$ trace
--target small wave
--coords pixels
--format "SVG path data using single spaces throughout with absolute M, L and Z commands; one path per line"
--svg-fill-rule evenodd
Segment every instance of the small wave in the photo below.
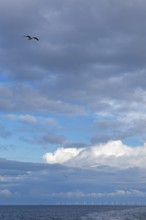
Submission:
M 142 207 L 133 209 L 120 210 L 104 212 L 97 213 L 97 212 L 92 213 L 85 216 L 81 217 L 81 220 L 146 220 L 146 211 L 145 207 Z

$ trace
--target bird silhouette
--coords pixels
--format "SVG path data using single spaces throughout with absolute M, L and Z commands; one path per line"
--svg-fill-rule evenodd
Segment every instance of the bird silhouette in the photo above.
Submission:
M 27 37 L 29 41 L 30 40 L 34 39 L 38 41 L 40 40 L 36 37 L 33 37 L 29 35 L 24 36 L 22 37 Z

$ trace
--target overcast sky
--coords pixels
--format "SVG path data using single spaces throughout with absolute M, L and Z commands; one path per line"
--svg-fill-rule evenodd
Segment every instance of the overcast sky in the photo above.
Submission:
M 87 202 L 91 203 L 120 202 L 146 203 L 146 93 L 146 2 L 142 0 L 60 0 L 0 0 L 0 7 L 0 146 L 0 204 L 30 204 L 51 203 L 56 204 L 69 202 L 74 203 Z M 25 35 L 37 36 L 39 40 L 28 40 Z

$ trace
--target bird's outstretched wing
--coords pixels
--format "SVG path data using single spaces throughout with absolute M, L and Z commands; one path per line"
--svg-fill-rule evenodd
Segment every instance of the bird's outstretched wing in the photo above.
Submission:
M 33 38 L 29 35 L 24 36 L 22 37 L 26 37 L 31 40 Z
M 37 40 L 38 42 L 39 40 L 37 37 L 33 37 L 33 39 Z

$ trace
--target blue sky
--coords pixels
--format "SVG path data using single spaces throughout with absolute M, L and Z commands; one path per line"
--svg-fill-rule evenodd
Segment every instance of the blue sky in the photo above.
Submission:
M 122 1 L 112 0 L 90 0 L 34 0 L 30 1 L 26 0 L 1 0 L 0 5 L 0 136 L 0 204 L 41 204 L 78 203 L 92 203 L 146 203 L 146 89 L 146 4 L 144 0 L 126 0 Z M 25 35 L 37 36 L 40 41 L 26 39 Z

